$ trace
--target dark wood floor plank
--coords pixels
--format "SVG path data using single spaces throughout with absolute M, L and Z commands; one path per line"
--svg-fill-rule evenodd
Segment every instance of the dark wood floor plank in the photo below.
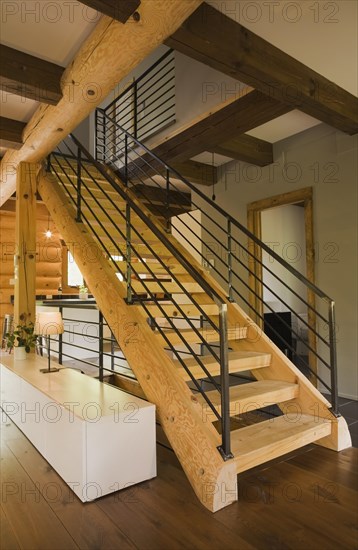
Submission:
M 311 473 L 316 473 L 328 480 L 334 479 L 336 483 L 351 488 L 358 488 L 358 454 L 357 449 L 351 448 L 338 453 L 334 451 L 328 452 L 327 449 L 317 446 L 305 457 L 296 456 L 289 462 Z
M 4 491 L 4 480 L 36 492 L 27 495 L 23 502 L 15 495 L 2 496 L 3 533 L 1 541 L 3 550 L 57 549 L 65 550 L 75 548 L 94 550 L 100 549 L 179 550 L 254 550 L 352 550 L 357 548 L 357 449 L 351 449 L 338 453 L 313 445 L 287 457 L 276 460 L 238 476 L 239 501 L 215 514 L 208 512 L 198 501 L 180 465 L 172 451 L 158 444 L 158 477 L 90 503 L 82 504 L 19 430 L 10 422 L 10 426 L 2 425 L 3 434 L 1 470 Z
M 0 548 L 7 550 L 19 550 L 20 548 L 15 534 L 11 526 L 1 505 L 0 506 Z
M 107 517 L 100 509 L 95 502 L 84 504 L 78 499 L 63 480 L 49 465 L 25 437 L 21 439 L 9 441 L 8 446 L 36 485 L 46 501 L 65 527 L 70 533 L 79 548 L 111 549 L 116 548 L 123 550 L 136 548 L 126 536 L 121 532 L 120 528 Z M 109 498 L 115 498 L 112 494 Z
M 21 548 L 41 550 L 70 550 L 78 548 L 69 534 L 42 496 L 36 486 L 17 461 L 7 445 L 3 443 L 1 449 L 1 470 L 0 474 L 2 494 L 2 505 L 13 532 L 15 532 Z M 9 443 L 17 441 L 12 439 Z

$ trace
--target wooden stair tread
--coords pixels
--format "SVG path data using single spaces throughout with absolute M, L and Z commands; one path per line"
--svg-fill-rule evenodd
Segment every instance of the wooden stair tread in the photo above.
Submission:
M 275 380 L 262 380 L 230 387 L 230 416 L 234 416 L 271 405 L 285 402 L 298 397 L 299 392 L 299 388 L 298 384 Z M 205 393 L 215 407 L 217 411 L 221 413 L 221 397 L 218 391 L 214 390 Z M 208 405 L 201 394 L 196 395 L 199 402 L 203 405 Z M 216 417 L 211 411 L 212 421 L 216 421 Z
M 236 352 L 229 352 L 228 358 L 229 360 L 229 373 L 238 373 L 270 366 L 271 362 L 271 355 L 272 354 L 248 351 L 240 351 Z M 220 364 L 210 355 L 199 358 L 213 377 L 220 374 Z M 206 378 L 205 374 L 195 358 L 191 358 L 183 361 L 190 370 L 195 379 Z M 176 360 L 178 371 L 183 379 L 188 382 L 191 378 L 185 370 L 180 362 Z
M 241 472 L 268 461 L 330 435 L 332 427 L 331 421 L 314 416 L 297 413 L 284 415 L 246 427 L 231 432 L 231 448 L 236 466 L 237 473 Z
M 228 327 L 228 340 L 242 339 L 246 338 L 247 331 L 247 327 Z M 218 332 L 211 328 L 201 328 L 197 330 L 203 337 L 206 342 L 211 343 L 218 342 L 219 340 Z M 180 329 L 180 332 L 185 342 L 190 343 L 201 343 L 201 339 L 195 331 L 191 329 Z M 165 334 L 169 341 L 174 345 L 183 344 L 183 341 L 179 335 L 175 330 L 169 329 L 171 330 L 165 330 Z M 164 338 L 158 331 L 155 335 L 157 339 L 161 340 L 166 343 Z
M 195 317 L 199 317 L 201 314 L 200 310 L 193 304 L 178 304 L 186 316 L 191 318 Z M 162 304 L 161 308 L 162 307 L 168 317 L 181 319 L 182 315 L 178 308 L 172 304 Z M 165 316 L 163 313 L 162 309 L 155 305 L 147 305 L 146 303 L 146 308 L 151 315 L 155 318 L 161 318 Z M 217 311 L 217 306 L 214 304 L 210 304 L 204 305 L 204 304 L 200 306 L 203 311 L 208 315 L 213 314 Z M 135 307 L 141 307 L 140 305 Z

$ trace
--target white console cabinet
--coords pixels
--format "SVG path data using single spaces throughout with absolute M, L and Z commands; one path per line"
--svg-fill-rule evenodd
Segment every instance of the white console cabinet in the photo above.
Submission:
M 15 361 L 12 356 L 4 354 L 0 357 L 1 369 L 1 407 L 83 502 L 90 501 L 107 494 L 155 477 L 156 469 L 155 406 L 143 400 L 70 369 L 61 369 L 58 373 L 42 374 L 39 369 L 47 366 L 47 360 L 31 353 L 26 361 Z

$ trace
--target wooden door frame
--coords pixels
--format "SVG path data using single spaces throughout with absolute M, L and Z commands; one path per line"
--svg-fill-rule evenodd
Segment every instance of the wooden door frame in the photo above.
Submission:
M 313 216 L 313 187 L 308 187 L 273 196 L 247 204 L 247 222 L 249 231 L 262 241 L 261 211 L 280 206 L 303 203 L 304 207 L 305 233 L 306 257 L 306 277 L 310 282 L 315 283 L 315 260 L 314 239 Z M 249 285 L 251 290 L 250 295 L 251 317 L 252 315 L 256 322 L 262 329 L 263 324 L 262 320 L 263 316 L 263 304 L 262 299 L 263 293 L 262 276 L 263 278 L 262 261 L 262 249 L 251 240 L 249 243 L 249 249 L 259 261 L 256 261 L 250 257 Z M 316 316 L 314 310 L 308 308 L 308 323 L 310 327 L 316 328 Z M 308 341 L 311 348 L 316 351 L 316 338 L 314 332 L 309 330 L 308 333 Z M 310 307 L 315 308 L 315 295 L 311 290 L 307 290 L 307 301 Z M 317 371 L 316 360 L 315 354 L 309 351 L 309 363 L 312 370 Z

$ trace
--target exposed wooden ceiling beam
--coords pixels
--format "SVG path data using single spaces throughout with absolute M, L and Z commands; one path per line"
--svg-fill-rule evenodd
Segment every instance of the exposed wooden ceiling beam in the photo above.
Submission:
M 183 177 L 187 179 L 192 183 L 204 185 L 212 185 L 213 183 L 217 183 L 218 176 L 217 171 L 217 167 L 191 160 L 177 163 L 173 163 L 172 167 L 180 173 Z
M 81 3 L 86 5 L 106 15 L 123 23 L 125 23 L 134 12 L 136 11 L 140 4 L 140 0 L 81 0 Z
M 26 126 L 26 123 L 19 121 L 3 117 L 0 117 L 0 147 L 8 149 L 20 149 L 22 145 L 22 135 L 23 131 Z
M 220 105 L 208 113 L 201 115 L 191 123 L 182 128 L 177 129 L 174 133 L 168 136 L 165 141 L 157 145 L 153 144 L 151 148 L 155 154 L 169 164 L 176 164 L 184 162 L 202 152 L 215 149 L 219 144 L 224 143 L 231 139 L 292 110 L 292 107 L 279 102 L 255 90 L 249 88 L 237 99 L 232 99 Z M 136 161 L 134 169 L 148 166 L 149 159 L 152 167 L 157 170 L 162 168 L 151 159 L 144 155 L 141 161 Z M 246 152 L 248 149 L 247 141 L 254 142 L 255 138 L 246 141 Z
M 358 133 L 358 101 L 356 97 L 279 49 L 214 8 L 204 2 L 165 43 L 178 51 L 212 67 L 217 70 L 241 81 L 277 100 L 290 105 L 348 134 Z
M 265 141 L 246 134 L 237 136 L 217 145 L 208 148 L 208 151 L 224 155 L 230 158 L 245 162 L 259 166 L 265 166 L 273 163 L 273 148 L 271 143 Z
M 20 151 L 7 151 L 1 161 L 0 170 L 1 181 L 0 190 L 0 205 L 13 194 L 16 184 L 16 168 L 21 161 L 37 162 L 43 159 L 83 120 L 100 104 L 120 81 L 147 56 L 159 46 L 165 38 L 174 32 L 182 23 L 200 4 L 200 0 L 142 0 L 138 10 L 140 14 L 140 22 L 128 25 L 124 25 L 105 16 L 99 22 L 92 33 L 84 42 L 74 59 L 67 68 L 62 79 L 64 86 L 64 95 L 56 106 L 40 106 L 24 130 L 23 139 L 24 143 Z
M 44 103 L 55 105 L 60 101 L 62 94 L 60 83 L 64 68 L 52 63 L 3 45 L 0 45 L 0 89 L 7 92 L 29 98 Z

